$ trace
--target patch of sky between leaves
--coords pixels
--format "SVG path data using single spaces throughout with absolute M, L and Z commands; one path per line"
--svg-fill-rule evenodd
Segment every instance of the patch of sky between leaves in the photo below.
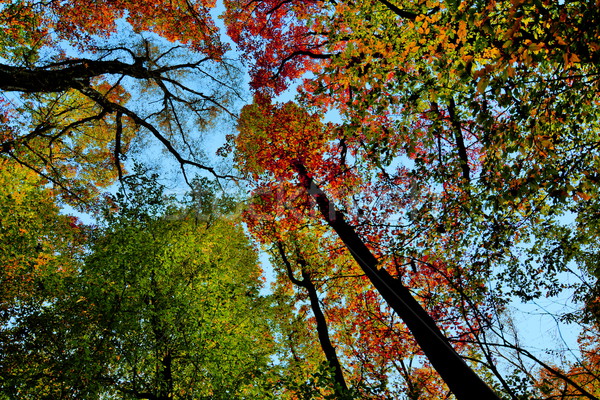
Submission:
M 578 338 L 581 331 L 581 325 L 566 322 L 559 317 L 579 310 L 584 306 L 574 301 L 574 289 L 566 289 L 555 295 L 541 296 L 533 300 L 525 301 L 513 295 L 505 311 L 499 318 L 498 325 L 509 329 L 508 335 L 513 337 L 513 341 L 526 349 L 543 361 L 551 360 L 557 358 L 564 362 L 575 362 L 581 358 L 578 345 Z M 562 282 L 570 284 L 572 279 L 582 279 L 571 273 L 561 272 L 558 279 Z M 572 225 L 575 221 L 575 214 L 565 213 L 559 220 L 565 225 Z M 524 248 L 530 248 L 535 245 L 531 242 L 520 244 Z M 570 269 L 576 269 L 576 265 L 570 265 Z M 496 273 L 504 272 L 500 269 Z

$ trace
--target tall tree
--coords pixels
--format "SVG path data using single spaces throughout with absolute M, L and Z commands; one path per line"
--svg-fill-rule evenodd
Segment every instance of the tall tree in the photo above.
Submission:
M 405 327 L 373 289 L 364 273 L 352 260 L 352 256 L 318 219 L 312 218 L 305 206 L 305 192 L 300 188 L 295 190 L 291 185 L 286 189 L 270 186 L 270 182 L 260 181 L 264 184 L 254 194 L 254 199 L 245 214 L 251 233 L 264 244 L 274 246 L 272 263 L 276 266 L 277 292 L 294 293 L 294 281 L 310 288 L 298 287 L 292 298 L 300 311 L 299 318 L 306 313 L 311 316 L 305 323 L 311 331 L 314 339 L 319 337 L 323 355 L 332 366 L 340 364 L 331 371 L 332 379 L 337 369 L 350 389 L 349 395 L 357 398 L 380 399 L 405 395 L 414 396 L 425 395 L 429 398 L 445 398 L 447 389 L 435 379 L 431 379 L 431 369 Z M 451 313 L 456 301 L 442 292 L 443 282 L 433 274 L 424 274 L 411 281 L 411 287 L 426 304 L 428 310 L 434 312 L 447 327 L 454 326 L 453 334 L 464 335 L 456 316 Z M 256 152 L 259 142 L 255 136 L 250 143 L 257 158 L 267 164 L 269 160 Z M 405 267 L 391 264 L 392 273 L 397 274 Z M 254 163 L 254 156 L 243 155 L 241 159 Z M 239 139 L 252 137 L 241 133 Z M 309 291 L 315 291 L 315 297 L 309 296 Z M 309 277 L 314 289 L 306 282 Z M 265 152 L 273 152 L 272 146 Z M 285 182 L 294 184 L 292 179 Z M 275 129 L 266 129 L 273 133 Z
M 590 261 L 597 258 L 596 224 L 589 219 L 595 214 L 597 197 L 593 171 L 597 165 L 598 106 L 592 99 L 597 95 L 597 31 L 598 9 L 592 3 L 506 2 L 381 1 L 351 2 L 281 2 L 276 0 L 260 2 L 228 1 L 227 19 L 231 35 L 252 61 L 253 85 L 257 91 L 278 94 L 306 71 L 301 101 L 322 112 L 335 108 L 345 124 L 325 139 L 318 137 L 316 147 L 328 148 L 342 166 L 327 174 L 309 158 L 299 160 L 306 170 L 305 188 L 313 181 L 312 194 L 326 206 L 322 217 L 348 221 L 379 259 L 395 257 L 403 265 L 415 264 L 423 271 L 436 264 L 452 272 L 446 288 L 466 299 L 486 296 L 500 313 L 507 294 L 529 299 L 555 294 L 566 288 L 559 275 L 571 271 L 570 263 L 576 263 L 576 275 L 589 276 L 577 287 L 588 298 L 595 298 L 595 279 Z M 365 177 L 360 182 L 371 195 L 359 196 L 350 188 L 337 189 L 343 173 L 348 177 L 358 173 Z M 500 285 L 488 295 L 484 286 L 464 297 L 463 282 L 473 289 L 487 281 L 487 286 Z M 286 179 L 292 176 L 294 155 L 288 155 L 287 169 Z M 570 227 L 561 216 L 577 216 Z M 345 219 L 340 219 L 330 206 L 334 203 Z M 482 318 L 484 326 L 495 322 L 491 318 Z M 244 29 L 243 21 L 250 21 L 251 29 Z
M 393 276 L 377 258 L 345 218 L 344 214 L 335 208 L 333 201 L 315 184 L 313 176 L 317 175 L 326 182 L 331 191 L 336 191 L 342 200 L 351 188 L 345 186 L 350 179 L 353 186 L 362 178 L 355 174 L 343 174 L 343 166 L 335 164 L 336 153 L 330 154 L 331 147 L 326 143 L 333 125 L 323 126 L 316 115 L 310 115 L 296 105 L 289 103 L 279 107 L 271 105 L 267 99 L 258 96 L 256 104 L 245 107 L 240 120 L 240 134 L 237 141 L 238 159 L 255 176 L 264 176 L 268 183 L 288 187 L 272 193 L 266 192 L 263 200 L 272 212 L 279 212 L 284 221 L 279 225 L 284 229 L 295 230 L 304 212 L 310 213 L 312 201 L 324 220 L 336 233 L 369 280 L 386 301 L 401 317 L 435 368 L 458 398 L 496 398 L 495 394 L 477 376 L 452 348 L 449 342 L 430 316 L 414 298 L 402 281 L 402 276 Z
M 60 214 L 60 209 L 54 203 L 54 193 L 37 174 L 20 165 L 3 159 L 0 163 L 0 260 L 0 393 L 3 398 L 20 398 L 23 394 L 13 383 L 18 382 L 36 391 L 40 398 L 53 398 L 56 382 L 50 376 L 63 376 L 60 368 L 49 370 L 47 366 L 52 363 L 60 364 L 58 344 L 51 340 L 46 334 L 56 327 L 53 317 L 52 304 L 61 299 L 69 296 L 70 282 L 77 274 L 85 248 L 85 231 L 76 218 Z M 37 327 L 43 329 L 38 340 L 31 340 Z
M 148 179 L 129 180 L 134 189 L 115 203 L 119 210 L 107 215 L 106 226 L 95 233 L 89 252 L 69 286 L 70 292 L 46 304 L 29 317 L 17 320 L 9 330 L 21 338 L 12 345 L 6 359 L 27 361 L 7 376 L 2 388 L 4 394 L 27 398 L 125 398 L 129 399 L 272 398 L 267 368 L 274 350 L 269 326 L 270 302 L 259 294 L 261 283 L 257 257 L 239 224 L 233 219 L 215 219 L 210 225 L 185 211 L 167 207 L 159 189 Z M 33 371 L 40 371 L 37 386 L 24 378 Z M 57 352 L 51 358 L 38 360 L 34 357 L 53 350 Z M 258 314 L 266 318 L 252 318 Z
M 277 242 L 278 254 L 285 267 L 288 279 L 295 285 L 305 289 L 308 295 L 311 310 L 316 322 L 316 329 L 320 345 L 329 366 L 333 371 L 334 391 L 336 397 L 340 399 L 349 397 L 348 387 L 340 361 L 335 348 L 332 344 L 328 324 L 320 304 L 319 295 L 307 262 L 299 251 L 294 252 L 294 257 L 297 261 L 295 262 L 300 265 L 301 279 L 296 278 L 294 274 L 294 268 L 288 257 L 284 246 L 282 242 Z

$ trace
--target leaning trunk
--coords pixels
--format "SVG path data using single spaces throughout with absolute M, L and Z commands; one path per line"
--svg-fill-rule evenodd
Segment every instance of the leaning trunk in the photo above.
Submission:
M 296 279 L 293 273 L 291 264 L 287 258 L 282 243 L 278 241 L 278 249 L 283 262 L 286 267 L 288 276 L 292 283 L 306 289 L 308 293 L 312 312 L 315 317 L 318 339 L 329 366 L 333 369 L 334 387 L 335 396 L 339 399 L 343 399 L 348 392 L 348 388 L 343 373 L 339 359 L 331 341 L 325 316 L 320 306 L 316 288 L 307 269 L 306 261 L 300 256 L 298 261 L 301 267 L 302 280 Z
M 411 294 L 407 287 L 403 285 L 401 281 L 391 276 L 386 270 L 378 268 L 378 261 L 351 226 L 345 221 L 343 214 L 336 210 L 325 194 L 313 181 L 303 164 L 297 162 L 294 167 L 303 186 L 314 199 L 321 213 L 326 221 L 334 230 L 348 249 L 365 274 L 386 302 L 401 318 L 432 365 L 458 400 L 499 400 L 498 396 L 485 384 L 452 347 L 447 339 L 429 315 Z

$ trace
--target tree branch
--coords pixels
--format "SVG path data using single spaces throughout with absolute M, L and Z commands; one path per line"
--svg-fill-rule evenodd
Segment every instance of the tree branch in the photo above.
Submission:
M 116 119 L 115 147 L 114 152 L 115 160 L 115 164 L 117 169 L 119 181 L 123 179 L 123 173 L 120 160 L 121 148 L 122 124 L 122 113 L 119 111 L 117 111 L 115 119 Z
M 468 162 L 468 154 L 467 154 L 463 136 L 462 133 L 462 129 L 460 121 L 456 113 L 456 105 L 453 97 L 451 97 L 449 101 L 448 108 L 449 115 L 451 124 L 454 130 L 455 138 L 458 150 L 459 157 L 461 161 L 461 166 L 463 178 L 467 184 L 470 182 L 470 170 Z
M 150 123 L 136 113 L 125 107 L 116 103 L 114 103 L 105 98 L 101 93 L 90 87 L 82 84 L 76 89 L 103 107 L 116 112 L 120 112 L 133 120 L 136 124 L 145 128 L 151 132 L 165 147 L 176 159 L 179 163 L 182 169 L 185 178 L 186 177 L 184 166 L 186 165 L 190 165 L 207 171 L 217 178 L 228 178 L 237 180 L 240 178 L 235 176 L 218 174 L 215 169 L 191 160 L 184 158 L 175 148 L 171 142 L 164 136 Z
M 400 9 L 398 7 L 387 0 L 378 0 L 380 3 L 384 5 L 394 13 L 402 18 L 408 19 L 412 21 L 414 21 L 418 15 L 418 14 Z
M 407 287 L 400 280 L 393 277 L 384 269 L 379 267 L 379 263 L 377 259 L 359 236 L 353 227 L 346 222 L 342 213 L 336 210 L 333 204 L 326 195 L 315 183 L 302 163 L 296 162 L 292 166 L 297 174 L 302 186 L 315 201 L 320 212 L 327 223 L 337 234 L 376 289 L 388 304 L 400 317 L 407 326 L 415 339 L 433 366 L 454 394 L 458 400 L 498 400 L 499 398 L 494 392 L 465 362 L 450 344 L 448 340 L 438 327 L 433 319 L 414 298 Z

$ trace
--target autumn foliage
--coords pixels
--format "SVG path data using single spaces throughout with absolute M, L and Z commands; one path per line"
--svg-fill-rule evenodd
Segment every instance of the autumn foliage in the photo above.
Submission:
M 46 1 L 0 1 L 0 369 L 0 393 L 11 398 L 144 398 L 166 400 L 194 398 L 369 399 L 596 399 L 598 395 L 598 223 L 600 7 L 592 1 L 502 0 L 487 1 L 397 0 L 336 1 L 298 0 Z M 539 351 L 520 339 L 512 321 L 512 304 L 557 300 L 561 296 L 569 299 L 569 312 L 549 311 L 552 320 L 579 327 L 579 346 L 562 359 L 557 350 Z M 192 205 L 166 199 L 139 162 L 180 171 L 182 180 L 192 187 Z M 261 293 L 258 264 L 246 233 L 271 257 L 273 283 L 269 294 Z M 89 226 L 60 213 L 64 204 L 95 213 L 105 226 Z M 216 192 L 230 182 L 248 192 L 245 206 Z M 217 161 L 204 150 L 223 144 L 203 134 L 212 130 L 228 134 Z M 126 190 L 117 198 L 102 192 L 116 183 Z M 247 99 L 243 82 L 247 70 L 252 99 Z M 296 91 L 295 101 L 280 102 L 281 96 Z

